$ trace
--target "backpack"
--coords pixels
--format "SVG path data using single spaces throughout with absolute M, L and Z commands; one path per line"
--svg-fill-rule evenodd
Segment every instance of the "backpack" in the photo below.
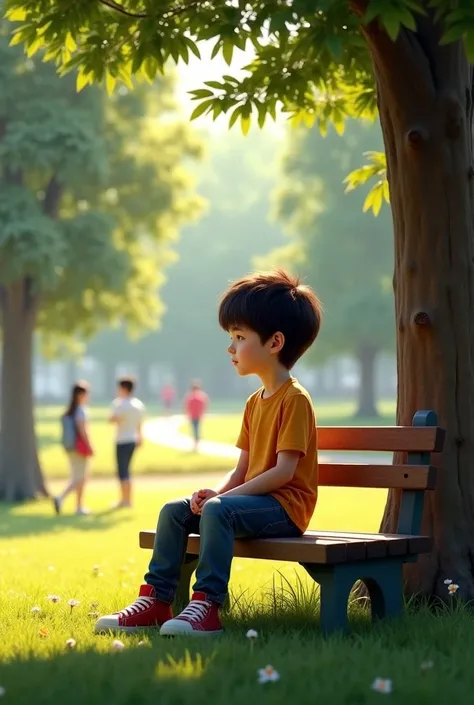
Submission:
M 61 418 L 62 430 L 62 445 L 66 451 L 71 451 L 75 449 L 76 439 L 77 434 L 76 425 L 74 417 L 65 415 Z

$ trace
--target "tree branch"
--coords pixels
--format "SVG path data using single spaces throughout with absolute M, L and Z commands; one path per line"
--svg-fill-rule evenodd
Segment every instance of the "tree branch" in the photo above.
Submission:
M 149 19 L 153 17 L 158 18 L 160 15 L 151 15 L 147 13 L 134 13 L 125 9 L 124 7 L 113 0 L 99 0 L 99 3 L 125 16 L 135 19 Z M 187 3 L 183 3 L 175 8 L 163 13 L 162 18 L 167 19 L 177 16 L 201 4 L 203 0 L 192 0 Z
M 146 19 L 151 17 L 151 15 L 144 13 L 134 13 L 127 10 L 113 0 L 99 0 L 99 3 L 121 14 L 131 18 L 138 19 Z

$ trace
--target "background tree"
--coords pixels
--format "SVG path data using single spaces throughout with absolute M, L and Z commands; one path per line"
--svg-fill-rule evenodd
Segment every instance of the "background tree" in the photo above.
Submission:
M 358 415 L 365 418 L 377 415 L 375 396 L 375 364 L 380 351 L 394 348 L 393 298 L 391 294 L 390 277 L 393 267 L 392 232 L 389 209 L 385 209 L 377 220 L 360 210 L 360 193 L 344 194 L 344 178 L 360 163 L 362 153 L 370 147 L 380 146 L 382 139 L 379 128 L 373 125 L 352 120 L 347 125 L 343 135 L 339 137 L 331 127 L 324 138 L 317 129 L 301 128 L 289 134 L 289 146 L 283 167 L 283 182 L 276 194 L 277 215 L 289 227 L 292 243 L 268 254 L 259 265 L 292 264 L 318 292 L 325 310 L 324 323 L 318 343 L 304 360 L 319 361 L 335 354 L 348 353 L 357 357 L 360 375 Z M 374 207 L 381 208 L 378 200 Z
M 234 48 L 253 44 L 256 54 L 243 78 L 229 77 L 198 90 L 198 113 L 228 113 L 247 130 L 252 112 L 258 115 L 260 124 L 280 106 L 295 117 L 324 125 L 330 120 L 340 127 L 346 114 L 359 117 L 375 111 L 375 91 L 384 140 L 394 228 L 395 260 L 394 282 L 398 372 L 397 423 L 407 425 L 418 408 L 434 408 L 447 432 L 440 465 L 444 468 L 436 490 L 428 499 L 422 530 L 434 536 L 435 547 L 431 555 L 405 567 L 408 592 L 445 595 L 444 579 L 447 574 L 459 584 L 462 597 L 474 598 L 474 472 L 474 295 L 474 253 L 473 152 L 472 145 L 474 21 L 470 4 L 455 0 L 294 0 L 291 4 L 270 0 L 228 2 L 224 0 L 182 2 L 163 0 L 158 9 L 154 0 L 124 0 L 122 4 L 105 0 L 80 4 L 59 0 L 52 5 L 41 0 L 8 0 L 12 18 L 21 22 L 16 39 L 33 51 L 44 43 L 66 70 L 78 66 L 81 80 L 92 81 L 139 72 L 154 76 L 170 58 L 187 60 L 190 51 L 199 54 L 195 41 L 214 39 L 214 54 L 221 52 L 230 65 Z M 400 493 L 390 492 L 382 527 L 387 533 L 395 529 L 399 509 Z
M 184 392 L 193 376 L 200 378 L 214 401 L 218 397 L 228 399 L 235 392 L 243 398 L 248 390 L 242 380 L 237 380 L 226 353 L 227 335 L 219 329 L 217 321 L 218 298 L 229 282 L 252 268 L 252 258 L 285 241 L 280 224 L 269 221 L 272 189 L 277 185 L 281 135 L 255 132 L 244 138 L 239 132 L 207 135 L 205 159 L 193 167 L 199 191 L 206 200 L 207 208 L 203 217 L 185 228 L 176 249 L 178 260 L 171 266 L 161 295 L 167 311 L 160 329 L 149 333 L 137 342 L 127 341 L 123 330 L 101 332 L 88 346 L 88 353 L 107 361 L 111 366 L 132 359 L 140 372 L 151 359 L 174 372 L 180 394 Z
M 35 330 L 41 330 L 49 348 L 84 339 L 106 323 L 123 322 L 133 330 L 156 326 L 162 310 L 157 294 L 177 226 L 195 214 L 199 202 L 191 195 L 189 181 L 181 166 L 183 157 L 196 154 L 196 146 L 189 136 L 186 127 L 165 115 L 165 122 L 159 123 L 156 116 L 171 111 L 171 82 L 162 80 L 154 89 L 122 90 L 111 100 L 96 86 L 77 95 L 74 76 L 60 80 L 51 64 L 25 57 L 21 49 L 8 47 L 8 25 L 3 24 L 0 40 L 0 91 L 3 97 L 0 113 L 0 281 L 3 347 L 2 352 L 0 471 L 0 499 L 21 500 L 46 491 L 38 461 L 34 430 L 31 363 Z

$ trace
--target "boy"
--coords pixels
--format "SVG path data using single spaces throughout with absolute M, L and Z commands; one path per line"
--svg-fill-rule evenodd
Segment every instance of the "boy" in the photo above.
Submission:
M 186 414 L 190 422 L 192 430 L 194 443 L 194 451 L 197 452 L 198 450 L 200 438 L 200 425 L 207 408 L 209 400 L 207 394 L 202 390 L 200 382 L 196 380 L 192 382 L 190 390 L 184 400 L 184 406 Z
M 223 632 L 218 611 L 226 598 L 235 538 L 277 538 L 299 536 L 305 531 L 315 508 L 317 496 L 317 439 L 314 412 L 310 396 L 290 374 L 291 368 L 315 340 L 320 328 L 321 306 L 313 291 L 285 272 L 279 270 L 268 274 L 254 274 L 235 282 L 222 297 L 219 309 L 219 321 L 222 328 L 230 333 L 231 339 L 228 349 L 233 364 L 239 375 L 257 374 L 263 385 L 247 402 L 237 446 L 242 450 L 236 468 L 214 489 L 200 489 L 189 498 L 168 502 L 162 509 L 159 517 L 152 558 L 137 600 L 119 613 L 99 618 L 95 630 L 116 629 L 132 632 L 141 627 L 161 627 L 160 635 L 214 636 Z M 200 553 L 192 599 L 187 607 L 174 619 L 171 609 L 190 532 L 201 535 Z
M 117 396 L 112 405 L 110 422 L 116 424 L 116 451 L 117 473 L 120 485 L 120 500 L 116 508 L 131 507 L 131 495 L 130 464 L 135 451 L 142 443 L 142 427 L 145 411 L 143 403 L 133 395 L 135 384 L 134 380 L 128 377 L 122 377 L 117 382 Z

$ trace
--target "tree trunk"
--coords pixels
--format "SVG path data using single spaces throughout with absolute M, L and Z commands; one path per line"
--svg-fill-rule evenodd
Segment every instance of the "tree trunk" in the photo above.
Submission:
M 378 416 L 375 399 L 375 364 L 378 352 L 377 348 L 371 345 L 363 345 L 358 349 L 357 354 L 360 372 L 360 377 L 358 407 L 356 416 L 365 418 Z
M 386 150 L 394 229 L 395 260 L 394 283 L 397 342 L 398 391 L 397 424 L 409 425 L 416 409 L 433 409 L 438 413 L 440 425 L 447 430 L 444 452 L 435 461 L 439 468 L 437 490 L 426 494 L 423 532 L 434 537 L 434 551 L 405 568 L 407 592 L 413 594 L 447 596 L 444 579 L 450 578 L 460 586 L 459 595 L 469 599 L 474 598 L 474 342 L 473 233 L 472 74 L 461 42 L 439 46 L 441 32 L 428 9 L 428 15 L 418 20 L 417 33 L 404 29 L 393 43 L 375 22 L 364 30 L 372 54 L 377 83 L 379 109 Z M 382 530 L 391 533 L 396 530 L 400 498 L 398 492 L 390 491 L 382 523 Z
M 37 300 L 28 278 L 3 287 L 1 300 L 3 345 L 2 350 L 0 460 L 0 500 L 17 501 L 34 498 L 38 493 L 47 494 L 38 459 L 34 423 L 32 383 L 32 364 L 33 342 L 37 311 Z

